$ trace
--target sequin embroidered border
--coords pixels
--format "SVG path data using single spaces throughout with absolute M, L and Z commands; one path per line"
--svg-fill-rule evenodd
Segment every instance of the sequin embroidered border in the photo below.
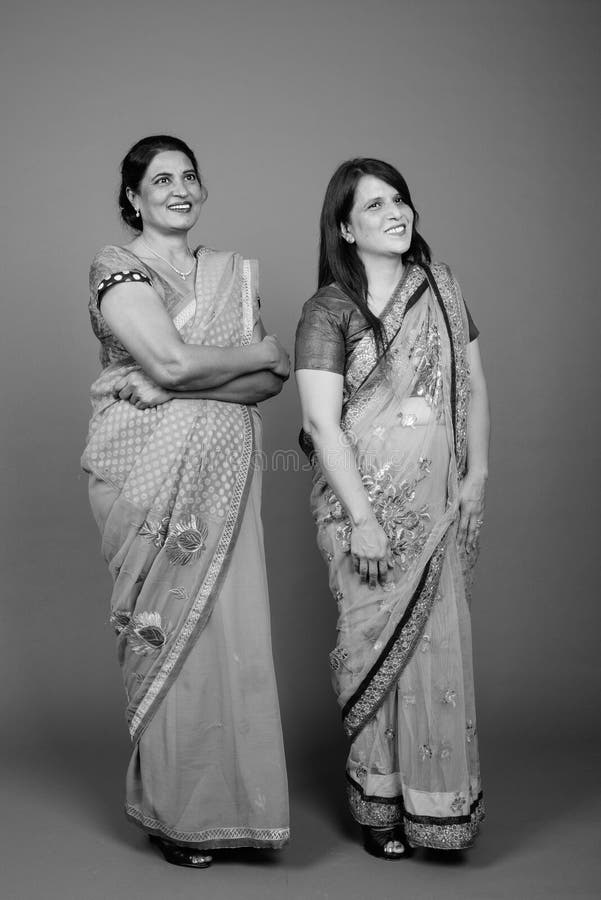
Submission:
M 403 822 L 404 805 L 401 797 L 388 798 L 372 797 L 366 797 L 363 791 L 351 778 L 347 772 L 347 797 L 352 814 L 356 821 L 360 824 L 375 827 L 390 827 Z
M 446 537 L 441 541 L 431 557 L 413 597 L 396 629 L 380 656 L 355 693 L 344 706 L 342 713 L 345 731 L 350 737 L 354 737 L 376 712 L 382 703 L 393 682 L 397 679 L 414 652 L 430 614 L 438 588 L 446 547 Z
M 414 815 L 405 811 L 402 797 L 389 798 L 367 797 L 362 790 L 347 774 L 347 795 L 351 811 L 356 821 L 360 824 L 375 827 L 389 827 L 403 822 L 406 836 L 411 846 L 447 850 L 466 849 L 473 844 L 478 833 L 480 824 L 486 815 L 482 794 L 472 803 L 469 815 L 439 818 Z
M 221 827 L 206 829 L 196 832 L 183 832 L 170 828 L 160 821 L 144 815 L 135 806 L 125 805 L 126 816 L 142 827 L 183 843 L 205 844 L 207 846 L 250 846 L 278 848 L 289 842 L 290 832 L 289 828 L 255 828 L 247 826 Z
M 467 419 L 470 389 L 469 384 L 469 368 L 467 362 L 467 324 L 458 289 L 448 266 L 444 264 L 438 264 L 430 268 L 443 302 L 443 309 L 449 328 L 455 367 L 455 419 L 454 423 L 457 466 L 458 471 L 461 476 L 465 469 L 467 445 Z
M 254 444 L 254 433 L 249 410 L 246 406 L 239 406 L 243 417 L 244 440 L 237 480 L 223 530 L 203 583 L 187 619 L 162 667 L 133 715 L 129 724 L 131 739 L 136 740 L 148 720 L 152 706 L 161 693 L 167 680 L 176 666 L 194 630 L 198 626 L 207 607 L 236 531 L 241 506 L 246 493 Z
M 253 328 L 253 317 L 252 296 L 251 283 L 252 285 L 251 265 L 250 260 L 243 259 L 242 286 L 242 305 L 243 333 L 241 345 L 245 346 L 249 344 L 252 338 Z
M 411 846 L 445 850 L 455 850 L 466 849 L 473 844 L 478 833 L 480 824 L 485 816 L 485 809 L 482 794 L 472 803 L 469 815 L 437 819 L 405 813 L 405 834 Z

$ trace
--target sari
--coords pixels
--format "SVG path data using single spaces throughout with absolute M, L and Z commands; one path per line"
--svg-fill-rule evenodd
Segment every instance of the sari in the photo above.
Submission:
M 126 716 L 133 747 L 126 783 L 126 816 L 146 831 L 185 846 L 212 848 L 245 846 L 279 848 L 289 839 L 286 773 L 270 638 L 268 600 L 260 509 L 261 469 L 255 462 L 260 458 L 261 422 L 255 407 L 201 399 L 173 400 L 144 411 L 114 397 L 114 386 L 122 376 L 139 367 L 109 331 L 98 305 L 99 291 L 120 280 L 144 280 L 153 283 L 184 342 L 216 346 L 244 346 L 250 344 L 258 311 L 256 264 L 233 253 L 198 248 L 195 299 L 186 299 L 165 279 L 127 250 L 110 246 L 99 253 L 92 266 L 90 310 L 94 330 L 101 341 L 102 372 L 91 388 L 93 413 L 81 466 L 90 474 L 90 501 L 102 538 L 102 551 L 113 579 L 110 620 L 115 630 L 127 701 Z
M 351 524 L 343 505 L 330 487 L 316 459 L 311 504 L 317 526 L 318 545 L 328 565 L 330 586 L 338 605 L 337 645 L 330 655 L 333 683 L 350 743 L 346 774 L 351 813 L 360 824 L 379 828 L 403 824 L 409 845 L 456 850 L 472 845 L 484 814 L 480 779 L 474 700 L 468 591 L 477 550 L 467 555 L 457 544 L 459 482 L 465 472 L 469 386 L 467 358 L 468 316 L 459 287 L 447 266 L 438 264 L 429 269 L 411 265 L 381 315 L 387 352 L 378 352 L 371 330 L 365 333 L 346 358 L 341 429 L 354 452 L 371 507 L 388 538 L 394 562 L 390 583 L 371 589 L 360 581 L 350 554 Z

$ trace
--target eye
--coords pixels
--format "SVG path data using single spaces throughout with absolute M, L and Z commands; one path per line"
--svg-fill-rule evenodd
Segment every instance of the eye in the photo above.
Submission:
M 186 178 L 186 180 L 194 182 L 197 181 L 197 176 L 194 174 L 196 173 L 189 173 L 185 176 Z
M 157 184 L 167 183 L 169 179 L 165 176 L 160 176 L 162 177 L 157 178 L 154 183 Z
M 393 201 L 399 205 L 403 205 L 404 203 L 403 198 L 399 195 L 397 195 Z
M 374 209 L 379 207 L 380 205 L 381 207 L 381 201 L 378 200 L 373 202 L 368 206 L 368 209 Z

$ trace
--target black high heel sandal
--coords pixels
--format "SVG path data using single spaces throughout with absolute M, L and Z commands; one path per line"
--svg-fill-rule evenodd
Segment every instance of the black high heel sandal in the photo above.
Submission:
M 397 825 L 389 828 L 377 828 L 363 825 L 362 827 L 364 848 L 367 852 L 376 857 L 388 860 L 401 860 L 410 856 L 413 850 L 407 842 L 402 826 Z M 403 848 L 401 852 L 386 850 L 386 846 L 392 842 L 400 843 Z
M 166 861 L 174 865 L 195 868 L 205 868 L 209 867 L 212 861 L 212 857 L 192 848 L 185 848 L 165 840 L 155 835 L 149 835 L 150 842 L 156 845 L 161 851 Z

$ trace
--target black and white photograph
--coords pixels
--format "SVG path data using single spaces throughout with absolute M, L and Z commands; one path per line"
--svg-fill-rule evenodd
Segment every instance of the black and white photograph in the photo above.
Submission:
M 122 0 L 5 0 L 1 14 L 2 179 L 0 233 L 3 280 L 2 347 L 1 789 L 0 894 L 3 900 L 597 900 L 600 895 L 601 764 L 598 553 L 601 489 L 600 303 L 598 287 L 601 5 L 591 0 Z

